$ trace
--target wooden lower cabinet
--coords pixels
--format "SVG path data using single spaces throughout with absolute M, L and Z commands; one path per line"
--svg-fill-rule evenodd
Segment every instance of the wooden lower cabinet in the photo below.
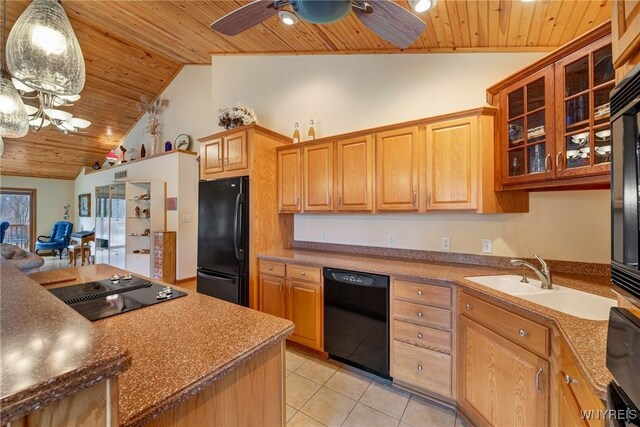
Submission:
M 477 422 L 483 425 L 514 427 L 520 426 L 525 427 L 544 426 L 548 425 L 549 381 L 549 362 L 504 338 L 472 320 L 461 315 L 459 322 L 459 345 L 460 369 L 458 377 L 458 401 L 466 411 Z
M 323 351 L 323 326 L 324 318 L 322 273 L 319 268 L 265 261 L 260 261 L 259 293 L 259 311 L 290 320 L 294 323 L 295 329 L 289 340 L 319 351 Z
M 322 285 L 319 283 L 309 283 L 287 279 L 286 318 L 292 321 L 295 325 L 295 329 L 293 333 L 289 338 L 290 340 L 317 350 L 321 350 L 323 346 L 323 334 L 322 324 L 323 298 Z
M 283 318 L 286 316 L 285 289 L 285 280 L 284 278 L 261 274 L 259 281 L 259 311 Z

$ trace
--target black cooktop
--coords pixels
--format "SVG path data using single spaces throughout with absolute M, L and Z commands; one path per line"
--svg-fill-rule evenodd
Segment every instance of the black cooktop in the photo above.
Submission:
M 161 285 L 135 276 L 128 275 L 126 276 L 115 276 L 110 279 L 51 289 L 50 292 L 91 321 L 97 320 L 187 295 L 185 292 Z

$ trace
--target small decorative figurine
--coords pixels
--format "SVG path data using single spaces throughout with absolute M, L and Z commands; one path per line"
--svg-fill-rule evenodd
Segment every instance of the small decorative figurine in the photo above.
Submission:
M 145 218 L 150 218 L 150 210 L 151 209 L 147 208 L 142 211 L 145 216 Z
M 140 216 L 140 207 L 136 206 L 135 209 L 135 216 L 138 217 Z
M 172 150 L 172 143 L 170 141 L 166 141 L 165 146 L 165 152 L 168 152 Z
M 123 163 L 127 162 L 125 155 L 127 151 L 127 150 L 124 146 L 120 145 L 119 147 L 122 153 L 122 156 L 121 163 Z
M 100 165 L 98 161 L 97 161 L 92 165 L 92 169 L 94 170 L 98 170 L 101 169 Z

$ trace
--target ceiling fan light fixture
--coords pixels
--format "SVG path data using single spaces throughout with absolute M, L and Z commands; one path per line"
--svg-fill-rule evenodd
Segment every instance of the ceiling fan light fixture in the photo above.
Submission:
M 282 10 L 278 12 L 278 16 L 281 21 L 286 25 L 288 26 L 292 26 L 299 22 L 299 20 L 295 14 L 291 12 L 283 10 Z
M 348 15 L 351 10 L 352 6 L 351 0 L 291 0 L 290 3 L 294 11 L 304 20 L 316 24 L 329 24 L 338 21 Z
M 413 10 L 417 13 L 422 13 L 429 10 L 433 9 L 436 5 L 437 4 L 437 0 L 409 0 L 409 3 Z
M 72 95 L 80 93 L 84 86 L 86 77 L 84 59 L 80 46 L 66 14 L 60 3 L 56 0 L 34 0 L 27 8 L 18 19 L 12 29 L 7 40 L 6 53 L 7 67 L 12 76 L 28 87 L 47 93 L 59 95 Z

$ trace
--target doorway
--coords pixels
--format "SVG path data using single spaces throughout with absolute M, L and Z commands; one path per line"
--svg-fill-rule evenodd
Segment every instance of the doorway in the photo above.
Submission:
M 3 243 L 16 245 L 27 251 L 33 252 L 35 246 L 36 220 L 36 189 L 0 188 L 0 222 L 8 221 L 9 225 L 5 233 Z

